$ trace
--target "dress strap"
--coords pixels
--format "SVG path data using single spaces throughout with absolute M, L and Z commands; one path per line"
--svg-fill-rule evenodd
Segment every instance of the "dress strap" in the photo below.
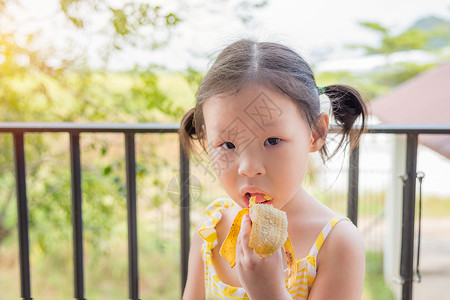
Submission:
M 228 198 L 220 198 L 215 200 L 210 204 L 206 207 L 206 212 L 208 216 L 206 220 L 198 232 L 201 237 L 207 242 L 211 244 L 210 247 L 211 248 L 217 244 L 217 236 L 216 232 L 215 227 L 222 217 L 222 211 L 225 209 L 235 205 L 234 201 Z
M 322 246 L 328 235 L 334 226 L 339 222 L 343 220 L 349 221 L 352 222 L 348 218 L 341 216 L 337 216 L 333 218 L 325 225 L 315 241 L 309 253 L 309 257 L 310 256 L 318 257 L 317 256 Z

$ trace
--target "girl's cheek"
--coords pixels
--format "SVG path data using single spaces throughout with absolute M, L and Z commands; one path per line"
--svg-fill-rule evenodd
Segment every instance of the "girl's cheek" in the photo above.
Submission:
M 222 176 L 233 167 L 233 165 L 236 161 L 236 154 L 230 151 L 221 151 L 217 150 L 219 151 L 215 151 L 211 157 L 211 162 L 213 167 L 216 172 L 217 176 L 220 177 Z

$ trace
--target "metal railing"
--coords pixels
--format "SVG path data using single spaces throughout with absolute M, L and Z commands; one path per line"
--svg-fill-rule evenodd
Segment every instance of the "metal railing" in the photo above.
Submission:
M 138 251 L 136 205 L 136 173 L 135 150 L 135 133 L 178 133 L 178 124 L 109 124 L 44 123 L 0 123 L 0 132 L 8 132 L 13 134 L 14 143 L 18 220 L 19 250 L 21 297 L 25 300 L 32 300 L 31 287 L 29 255 L 28 216 L 25 167 L 24 140 L 24 133 L 61 132 L 70 134 L 70 159 L 72 195 L 73 258 L 74 272 L 74 299 L 85 299 L 83 252 L 82 191 L 81 182 L 80 133 L 123 133 L 125 141 L 126 171 L 127 211 L 128 239 L 128 265 L 129 299 L 134 300 L 139 299 L 138 271 Z M 181 247 L 183 271 L 181 276 L 185 279 L 187 272 L 187 256 L 189 249 L 189 218 L 188 205 L 184 205 L 188 201 L 186 190 L 181 190 L 183 201 L 181 207 L 182 249 Z M 182 154 L 180 158 L 180 171 L 182 177 L 187 175 L 190 170 L 185 168 L 188 164 L 187 158 Z
M 123 133 L 125 141 L 127 205 L 128 235 L 128 262 L 129 300 L 139 300 L 136 199 L 135 133 L 178 133 L 179 124 L 156 124 L 152 123 L 130 124 L 106 124 L 92 123 L 88 124 L 70 123 L 0 123 L 0 133 L 12 133 L 14 141 L 15 168 L 17 199 L 21 298 L 27 300 L 31 300 L 29 251 L 28 216 L 25 166 L 24 133 L 61 132 L 70 134 L 70 163 L 72 183 L 72 216 L 73 238 L 74 290 L 75 299 L 85 299 L 83 253 L 82 197 L 80 151 L 80 133 Z M 402 281 L 402 299 L 407 300 L 412 299 L 413 267 L 413 255 L 415 208 L 415 180 L 417 156 L 418 134 L 450 134 L 450 125 L 420 125 L 383 125 L 369 126 L 367 133 L 405 134 L 407 138 L 406 165 L 406 176 L 403 200 L 401 262 L 400 273 Z M 189 160 L 180 146 L 180 217 L 181 235 L 180 239 L 181 247 L 181 289 L 183 292 L 187 277 L 188 256 L 190 243 L 189 188 Z M 359 146 L 350 153 L 349 166 L 348 197 L 348 216 L 357 226 L 358 205 Z
M 413 277 L 414 241 L 416 185 L 416 175 L 418 139 L 419 134 L 450 134 L 450 124 L 440 124 L 436 125 L 420 124 L 409 125 L 399 124 L 379 125 L 369 127 L 367 133 L 406 134 L 406 165 L 402 204 L 402 220 L 401 243 L 400 272 L 400 279 L 402 286 L 402 300 L 412 300 Z M 349 173 L 356 172 L 360 168 L 355 168 L 358 164 L 358 149 L 356 153 L 352 153 L 350 159 L 350 166 Z M 349 179 L 349 206 L 359 202 L 351 199 L 353 197 L 357 197 L 357 190 L 351 188 L 352 183 Z M 357 186 L 358 179 L 357 175 L 349 176 L 355 180 Z M 349 207 L 349 211 L 352 210 L 358 211 Z M 353 196 L 351 194 L 356 192 Z

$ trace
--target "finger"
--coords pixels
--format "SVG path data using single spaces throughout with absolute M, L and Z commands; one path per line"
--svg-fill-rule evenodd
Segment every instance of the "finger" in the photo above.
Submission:
M 253 250 L 249 247 L 249 243 L 251 228 L 251 223 L 250 218 L 248 214 L 247 214 L 243 216 L 241 223 L 241 228 L 238 237 L 238 242 L 242 250 L 244 255 L 252 254 Z

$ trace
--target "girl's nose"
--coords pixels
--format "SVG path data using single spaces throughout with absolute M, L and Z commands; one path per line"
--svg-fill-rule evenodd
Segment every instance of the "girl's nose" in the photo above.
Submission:
M 264 175 L 266 172 L 264 166 L 264 164 L 262 160 L 258 158 L 258 156 L 253 153 L 248 153 L 251 151 L 244 151 L 244 152 L 240 154 L 239 163 L 238 174 L 242 176 L 253 177 L 261 175 Z

